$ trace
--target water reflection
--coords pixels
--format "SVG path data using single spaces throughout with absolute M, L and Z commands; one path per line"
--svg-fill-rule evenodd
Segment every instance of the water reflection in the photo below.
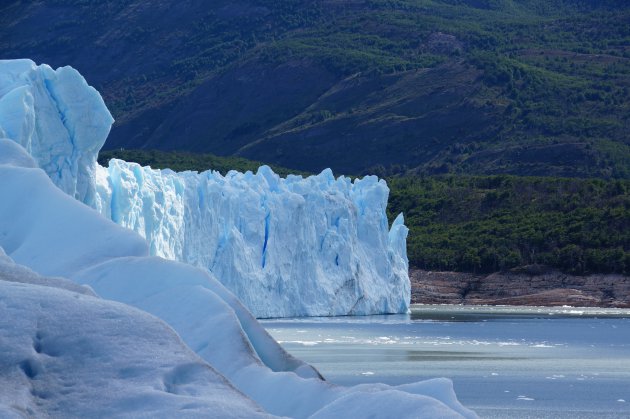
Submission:
M 406 353 L 406 360 L 414 362 L 441 362 L 450 361 L 477 361 L 481 360 L 488 361 L 506 361 L 523 360 L 527 358 L 512 356 L 500 356 L 496 354 L 489 354 L 485 352 L 448 351 L 424 350 L 408 350 Z
M 602 308 L 547 307 L 525 307 L 503 306 L 454 306 L 412 305 L 410 319 L 416 321 L 466 322 L 501 321 L 505 320 L 567 318 L 630 318 L 630 309 Z

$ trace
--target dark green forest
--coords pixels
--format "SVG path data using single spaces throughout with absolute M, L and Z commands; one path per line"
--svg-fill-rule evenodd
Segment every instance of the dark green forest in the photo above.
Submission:
M 200 172 L 208 170 L 212 170 L 217 171 L 224 175 L 231 170 L 236 170 L 242 172 L 249 171 L 256 172 L 263 163 L 238 157 L 222 157 L 206 153 L 176 152 L 167 152 L 156 150 L 107 150 L 99 152 L 98 163 L 106 167 L 110 159 L 114 158 L 132 162 L 136 162 L 144 166 L 150 166 L 153 168 L 168 168 L 177 172 L 191 170 Z M 275 165 L 268 165 L 279 175 L 285 177 L 289 174 L 296 174 L 309 175 L 310 173 L 304 172 L 300 172 Z
M 400 212 L 404 212 L 406 224 L 410 230 L 408 241 L 408 254 L 411 267 L 429 270 L 448 270 L 481 273 L 489 273 L 532 264 L 549 266 L 570 274 L 613 273 L 630 274 L 630 180 L 579 179 L 542 177 L 492 176 L 417 176 L 407 175 L 387 177 L 390 192 L 388 214 L 390 221 Z M 255 171 L 261 163 L 235 158 L 224 158 L 206 154 L 128 150 L 101 152 L 99 162 L 105 165 L 110 158 L 119 158 L 158 168 L 170 168 L 176 170 L 217 170 L 224 174 L 230 170 Z M 273 167 L 280 175 L 287 175 L 291 170 Z
M 410 231 L 408 239 L 408 255 L 411 266 L 429 270 L 449 270 L 482 273 L 488 273 L 533 264 L 550 266 L 571 274 L 608 273 L 630 274 L 630 181 L 622 180 L 576 179 L 540 177 L 490 176 L 449 176 L 432 177 L 400 177 L 387 179 L 391 190 L 388 210 L 390 218 L 403 211 Z

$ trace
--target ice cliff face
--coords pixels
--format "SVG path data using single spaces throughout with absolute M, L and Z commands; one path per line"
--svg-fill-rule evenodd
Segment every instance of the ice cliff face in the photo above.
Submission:
M 9 138 L 19 143 L 34 157 L 39 166 L 43 168 L 57 186 L 70 195 L 84 202 L 92 202 L 94 198 L 94 181 L 97 156 L 109 133 L 113 119 L 98 92 L 87 84 L 83 77 L 72 67 L 64 67 L 54 70 L 46 65 L 37 66 L 30 60 L 21 60 L 0 60 L 0 138 Z
M 66 67 L 54 71 L 47 66 L 36 67 L 30 60 L 0 61 L 0 134 L 23 145 L 61 189 L 86 203 L 117 223 L 141 234 L 148 241 L 151 254 L 181 261 L 210 270 L 258 317 L 271 317 L 391 313 L 407 312 L 410 296 L 410 288 L 407 270 L 406 241 L 407 230 L 400 215 L 389 230 L 385 210 L 389 191 L 384 181 L 371 176 L 353 181 L 343 177 L 335 179 L 330 170 L 307 178 L 290 176 L 283 180 L 263 165 L 256 174 L 231 172 L 224 176 L 212 171 L 201 173 L 157 170 L 118 160 L 111 161 L 108 168 L 98 166 L 95 159 L 113 121 L 98 93 L 73 69 Z
M 385 210 L 389 188 L 374 176 L 353 181 L 343 177 L 335 179 L 330 171 L 306 178 L 291 176 L 283 180 L 264 165 L 256 174 L 231 172 L 225 176 L 209 171 L 205 173 L 161 171 L 114 159 L 107 168 L 99 168 L 96 207 L 114 221 L 140 233 L 150 242 L 151 253 L 209 269 L 258 317 L 268 317 L 386 313 L 404 312 L 408 309 L 409 293 L 405 248 L 406 230 L 400 216 L 389 233 Z

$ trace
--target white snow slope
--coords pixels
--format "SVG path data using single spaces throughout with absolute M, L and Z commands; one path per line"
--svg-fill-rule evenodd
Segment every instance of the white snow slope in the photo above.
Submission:
M 24 267 L 15 264 L 0 251 L 0 418 L 46 417 L 80 418 L 97 417 L 206 417 L 245 418 L 267 416 L 261 408 L 235 388 L 222 376 L 190 350 L 170 327 L 151 315 L 123 304 L 105 300 L 90 295 L 90 291 L 66 280 L 45 278 Z
M 209 417 L 255 416 L 258 407 L 229 386 L 233 385 L 269 413 L 299 418 L 360 417 L 476 417 L 457 402 L 450 380 L 440 379 L 397 387 L 376 384 L 345 388 L 322 381 L 314 369 L 286 353 L 266 332 L 230 292 L 204 270 L 177 262 L 149 256 L 146 242 L 138 235 L 113 223 L 59 190 L 19 145 L 11 140 L 0 139 L 0 246 L 12 260 L 42 275 L 69 278 L 80 284 L 88 284 L 99 296 L 132 305 L 161 318 L 176 331 L 183 341 L 210 365 L 204 364 L 185 348 L 172 332 L 156 319 L 123 305 L 97 299 L 87 290 L 59 279 L 33 278 L 33 273 L 11 264 L 4 255 L 0 264 L 0 412 L 4 414 L 62 417 L 77 416 L 185 417 L 205 414 Z M 16 277 L 21 283 L 7 282 Z
M 108 168 L 97 166 L 96 156 L 105 140 L 113 120 L 99 94 L 73 69 L 67 66 L 54 71 L 46 65 L 37 66 L 30 60 L 0 61 L 0 134 L 21 144 L 62 190 L 93 207 L 117 223 L 141 234 L 149 242 L 151 254 L 188 263 L 209 270 L 245 304 L 256 317 L 272 317 L 394 313 L 407 312 L 410 298 L 406 244 L 407 230 L 400 215 L 389 230 L 385 210 L 389 191 L 384 181 L 371 176 L 353 181 L 343 177 L 335 179 L 329 169 L 308 179 L 293 175 L 283 180 L 264 165 L 256 174 L 231 172 L 224 176 L 212 171 L 201 173 L 157 170 L 118 160 L 111 161 Z

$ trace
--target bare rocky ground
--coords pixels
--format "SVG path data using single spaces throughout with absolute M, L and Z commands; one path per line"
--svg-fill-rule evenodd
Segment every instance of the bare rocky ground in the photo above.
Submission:
M 455 272 L 436 272 L 411 269 L 410 274 L 412 294 L 411 303 L 436 304 L 445 304 L 555 306 L 609 307 L 630 308 L 630 277 L 612 274 L 600 274 L 585 276 L 574 276 L 536 266 L 530 266 L 505 272 L 501 272 L 485 275 Z

